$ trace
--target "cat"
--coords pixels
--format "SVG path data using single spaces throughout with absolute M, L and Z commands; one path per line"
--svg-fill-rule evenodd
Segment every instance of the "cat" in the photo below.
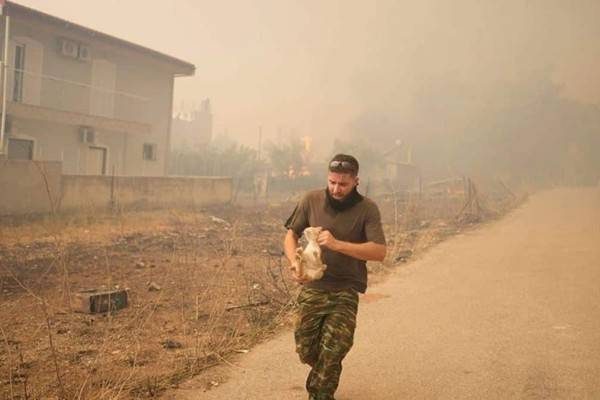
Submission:
M 297 262 L 295 266 L 297 276 L 304 281 L 311 281 L 321 279 L 327 267 L 321 260 L 321 248 L 317 242 L 317 238 L 322 229 L 321 227 L 309 227 L 304 230 L 304 235 L 308 242 L 307 246 L 303 249 L 300 247 L 296 249 L 296 260 Z

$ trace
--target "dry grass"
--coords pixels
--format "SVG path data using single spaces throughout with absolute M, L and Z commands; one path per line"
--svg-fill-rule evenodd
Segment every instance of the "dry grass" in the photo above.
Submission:
M 164 390 L 227 360 L 233 354 L 244 351 L 288 324 L 298 286 L 291 281 L 281 252 L 282 222 L 294 206 L 290 203 L 264 208 L 221 207 L 190 211 L 162 211 L 83 216 L 53 216 L 21 222 L 5 221 L 0 230 L 0 376 L 0 396 L 9 399 L 67 398 L 72 399 L 123 399 L 159 397 Z M 465 202 L 462 196 L 426 196 L 422 199 L 390 195 L 379 199 L 389 250 L 385 263 L 369 263 L 372 283 L 390 270 L 443 238 L 467 227 L 457 216 Z M 88 288 L 128 288 L 131 301 L 129 307 L 106 314 L 92 315 L 74 312 L 73 295 Z M 486 199 L 488 206 L 497 205 L 498 215 L 517 204 L 500 195 L 501 203 Z

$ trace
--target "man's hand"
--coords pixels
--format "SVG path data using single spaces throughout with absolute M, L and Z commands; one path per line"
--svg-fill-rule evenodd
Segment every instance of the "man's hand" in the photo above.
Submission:
M 339 241 L 332 235 L 330 231 L 326 230 L 324 230 L 318 235 L 317 240 L 318 244 L 322 247 L 326 247 L 332 250 L 337 251 L 338 249 L 338 243 Z
M 367 261 L 371 260 L 376 261 L 383 261 L 386 254 L 386 248 L 385 244 L 378 244 L 371 241 L 363 243 L 354 243 L 342 241 L 335 238 L 332 233 L 324 229 L 317 238 L 317 242 L 321 246 L 357 259 Z

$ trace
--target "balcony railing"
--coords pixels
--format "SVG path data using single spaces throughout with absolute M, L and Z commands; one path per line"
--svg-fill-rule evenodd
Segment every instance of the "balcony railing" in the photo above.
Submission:
M 150 120 L 149 107 L 151 99 L 142 96 L 95 86 L 81 82 L 40 74 L 33 73 L 25 70 L 9 68 L 7 72 L 7 101 L 59 110 L 132 122 L 146 123 Z

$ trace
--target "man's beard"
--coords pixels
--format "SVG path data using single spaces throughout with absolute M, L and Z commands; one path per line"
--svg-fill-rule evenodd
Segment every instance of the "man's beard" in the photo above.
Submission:
M 338 200 L 333 197 L 330 192 L 328 188 L 325 189 L 327 201 L 330 206 L 336 210 L 342 211 L 351 207 L 363 200 L 363 196 L 358 193 L 356 185 L 349 194 L 342 200 Z

